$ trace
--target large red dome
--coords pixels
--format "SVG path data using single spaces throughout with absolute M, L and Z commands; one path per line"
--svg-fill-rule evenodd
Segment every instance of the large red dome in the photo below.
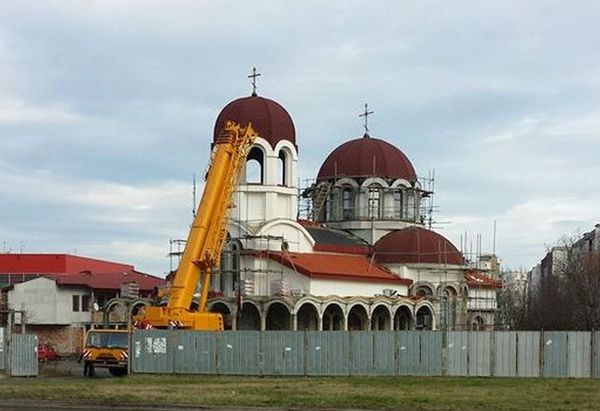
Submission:
M 377 241 L 374 246 L 375 252 L 375 261 L 380 264 L 409 263 L 426 263 L 460 265 L 464 265 L 465 261 L 462 255 L 454 245 L 442 235 L 422 227 L 415 226 L 393 231 L 392 231 Z
M 412 183 L 417 181 L 416 173 L 409 159 L 396 147 L 382 140 L 365 136 L 345 143 L 336 148 L 327 158 L 320 168 L 317 179 L 323 180 L 335 177 L 367 177 L 372 176 L 384 178 L 404 179 Z
M 240 98 L 233 101 L 226 105 L 220 113 L 215 124 L 213 136 L 213 141 L 216 141 L 219 133 L 226 121 L 234 121 L 240 124 L 245 125 L 251 122 L 258 135 L 268 141 L 271 145 L 273 149 L 280 140 L 287 140 L 296 145 L 295 136 L 295 128 L 292 120 L 289 114 L 281 105 L 274 101 L 263 97 L 252 95 L 253 96 Z

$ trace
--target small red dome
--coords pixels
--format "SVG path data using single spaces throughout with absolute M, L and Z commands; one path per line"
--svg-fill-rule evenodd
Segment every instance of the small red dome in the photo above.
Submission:
M 220 113 L 216 121 L 214 129 L 213 141 L 216 141 L 219 133 L 226 121 L 234 121 L 242 125 L 251 122 L 253 127 L 257 132 L 259 136 L 267 140 L 271 145 L 273 149 L 280 140 L 287 140 L 296 145 L 295 136 L 295 128 L 292 120 L 289 114 L 281 105 L 274 101 L 263 97 L 253 95 L 253 96 L 236 99 L 225 106 Z
M 426 263 L 460 265 L 464 265 L 464 259 L 462 255 L 454 245 L 442 235 L 422 227 L 415 226 L 393 231 L 387 234 L 376 242 L 374 246 L 375 252 L 375 261 L 380 264 L 409 263 Z
M 345 143 L 336 148 L 327 158 L 320 168 L 317 179 L 323 180 L 335 177 L 363 177 L 374 176 L 383 178 L 404 179 L 412 183 L 417 181 L 416 173 L 409 159 L 396 147 L 382 140 L 365 136 Z

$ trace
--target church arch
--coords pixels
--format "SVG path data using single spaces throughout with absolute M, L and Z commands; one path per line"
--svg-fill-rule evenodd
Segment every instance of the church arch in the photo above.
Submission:
M 341 307 L 336 303 L 333 302 L 326 305 L 323 314 L 323 330 L 325 331 L 344 330 L 344 319 L 345 321 L 344 313 Z
M 474 315 L 471 320 L 471 330 L 476 331 L 482 331 L 486 330 L 486 326 L 485 319 L 480 315 Z
M 412 312 L 410 307 L 406 305 L 402 305 L 398 307 L 394 315 L 394 330 L 412 330 L 414 327 L 414 320 Z
M 230 308 L 226 303 L 220 301 L 209 304 L 209 311 L 219 313 L 223 316 L 224 330 L 232 330 L 232 318 L 233 320 L 232 312 Z
M 404 179 L 396 179 L 390 186 L 390 188 L 412 188 L 412 186 L 410 182 Z
M 245 176 L 244 180 L 246 184 L 264 184 L 265 178 L 265 153 L 263 149 L 258 145 L 254 145 L 250 150 L 246 161 Z
M 416 330 L 434 330 L 434 325 L 433 308 L 428 304 L 421 304 L 416 311 Z
M 278 163 L 277 183 L 278 185 L 287 186 L 293 186 L 292 175 L 293 155 L 287 147 L 281 147 L 278 152 L 277 165 Z
M 426 297 L 430 297 L 434 295 L 435 287 L 431 282 L 425 281 L 417 281 L 410 286 L 409 293 L 410 295 L 415 296 L 422 298 Z
M 240 330 L 254 330 L 261 331 L 261 321 L 260 310 L 254 303 L 250 302 L 244 302 L 242 306 L 241 312 L 239 318 L 237 329 Z
M 319 329 L 319 315 L 317 307 L 312 303 L 307 301 L 302 304 L 298 309 L 296 313 L 297 323 L 297 330 L 302 331 L 307 330 L 311 331 L 315 331 Z
M 361 331 L 368 330 L 370 327 L 368 314 L 366 308 L 361 304 L 354 304 L 348 312 L 347 321 L 347 329 L 350 331 Z
M 381 304 L 375 306 L 372 312 L 371 317 L 371 330 L 392 330 L 391 314 L 390 310 L 387 305 Z
M 285 304 L 279 301 L 275 301 L 270 303 L 266 309 L 266 330 L 292 330 L 291 321 L 291 313 L 289 307 Z

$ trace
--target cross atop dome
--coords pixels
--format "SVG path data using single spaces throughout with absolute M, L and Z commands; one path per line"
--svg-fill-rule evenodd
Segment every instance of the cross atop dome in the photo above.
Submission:
M 364 124 L 365 132 L 364 136 L 365 138 L 369 138 L 368 120 L 368 116 L 375 113 L 373 112 L 375 111 L 369 111 L 368 109 L 368 105 L 366 102 L 365 105 L 364 112 L 361 114 L 359 114 L 359 117 L 364 117 Z
M 252 74 L 247 76 L 248 78 L 252 78 L 252 83 L 253 89 L 252 96 L 257 96 L 256 87 L 256 78 L 262 75 L 261 74 L 256 72 L 256 67 L 253 67 L 252 72 Z

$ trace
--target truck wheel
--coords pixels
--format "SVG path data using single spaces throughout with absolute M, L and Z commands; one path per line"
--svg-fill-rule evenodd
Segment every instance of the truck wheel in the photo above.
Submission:
M 88 368 L 88 376 L 90 377 L 94 377 L 95 375 L 95 368 L 93 364 L 90 364 Z
M 125 367 L 111 367 L 110 366 L 109 371 L 112 376 L 119 377 L 125 376 L 127 373 L 127 368 Z

